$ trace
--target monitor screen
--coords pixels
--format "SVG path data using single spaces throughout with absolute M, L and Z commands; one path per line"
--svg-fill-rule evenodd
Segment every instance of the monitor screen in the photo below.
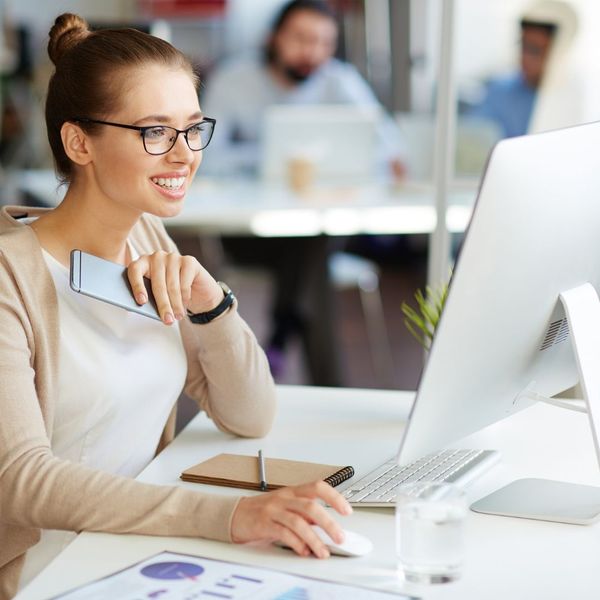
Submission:
M 398 457 L 399 462 L 405 463 L 437 450 L 530 405 L 532 393 L 552 396 L 576 384 L 579 379 L 568 326 L 559 296 L 563 292 L 589 281 L 597 291 L 600 287 L 600 122 L 501 141 L 492 151 L 480 188 L 472 219 L 453 274 L 445 307 L 439 323 Z

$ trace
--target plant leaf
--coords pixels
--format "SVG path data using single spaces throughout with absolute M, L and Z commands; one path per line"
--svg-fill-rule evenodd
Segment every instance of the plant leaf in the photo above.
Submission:
M 410 332 L 425 349 L 429 349 L 431 345 L 435 331 L 440 319 L 448 293 L 448 283 L 444 283 L 437 289 L 429 285 L 425 287 L 425 292 L 418 288 L 413 295 L 417 305 L 417 310 L 405 302 L 402 303 L 401 309 L 405 317 L 404 324 Z

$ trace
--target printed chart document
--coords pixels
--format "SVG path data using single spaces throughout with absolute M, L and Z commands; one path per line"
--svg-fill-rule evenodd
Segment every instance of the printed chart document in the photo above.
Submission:
M 179 553 L 163 552 L 113 574 L 56 597 L 55 600 L 90 600 L 104 598 L 115 600 L 138 600 L 147 599 L 170 600 L 189 599 L 213 600 L 222 599 L 239 600 L 248 598 L 254 600 L 334 600 L 351 598 L 355 600 L 419 600 L 414 597 L 314 579 L 263 568 L 243 565 Z

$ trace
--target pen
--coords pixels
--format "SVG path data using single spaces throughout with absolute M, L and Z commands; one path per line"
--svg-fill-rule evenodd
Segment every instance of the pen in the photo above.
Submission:
M 267 491 L 267 486 L 265 470 L 265 464 L 262 452 L 262 450 L 258 450 L 259 471 L 260 485 L 260 491 Z

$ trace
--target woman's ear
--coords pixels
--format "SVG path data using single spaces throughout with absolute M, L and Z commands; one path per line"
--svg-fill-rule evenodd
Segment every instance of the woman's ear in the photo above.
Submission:
M 88 164 L 92 159 L 89 136 L 77 125 L 71 122 L 64 122 L 61 128 L 61 138 L 65 152 L 72 162 L 81 166 Z

